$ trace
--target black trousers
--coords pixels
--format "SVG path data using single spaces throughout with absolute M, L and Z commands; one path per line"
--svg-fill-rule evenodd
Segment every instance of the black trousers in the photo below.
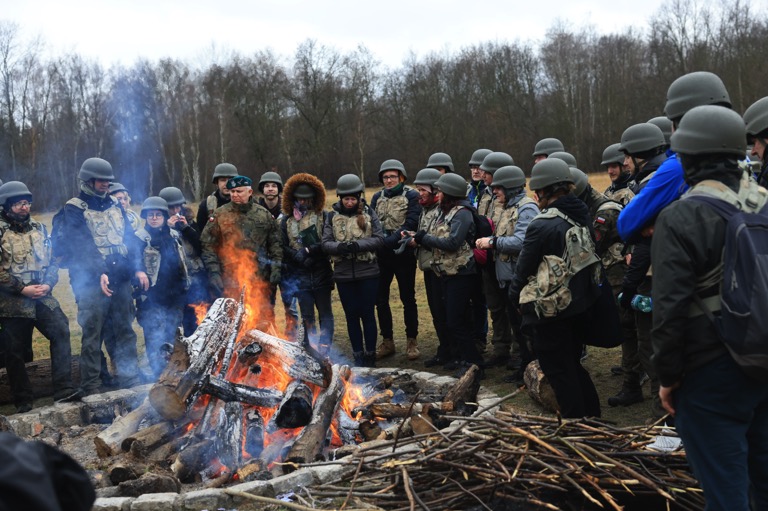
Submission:
M 406 250 L 403 254 L 379 255 L 378 262 L 380 273 L 376 307 L 381 337 L 387 339 L 393 338 L 393 319 L 390 304 L 390 289 L 393 279 L 397 279 L 400 300 L 403 305 L 403 312 L 406 334 L 410 338 L 418 337 L 418 314 L 415 296 L 416 259 L 412 251 Z
M 445 304 L 443 297 L 443 287 L 439 278 L 432 270 L 424 270 L 423 275 L 427 300 L 438 342 L 438 346 L 436 355 L 440 358 L 447 361 L 454 357 L 451 351 L 450 340 L 447 331 L 446 323 Z
M 446 321 L 446 331 L 449 342 L 450 350 L 454 358 L 471 364 L 480 364 L 484 362 L 472 335 L 473 317 L 472 310 L 470 306 L 472 289 L 475 284 L 475 274 L 460 275 L 440 277 L 445 307 Z

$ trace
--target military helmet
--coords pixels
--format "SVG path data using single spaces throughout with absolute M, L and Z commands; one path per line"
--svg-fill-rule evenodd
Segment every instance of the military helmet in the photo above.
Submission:
M 229 163 L 220 163 L 215 167 L 214 172 L 212 178 L 212 183 L 216 185 L 218 178 L 223 177 L 230 178 L 239 175 L 238 171 L 234 165 Z
M 109 193 L 110 195 L 121 192 L 129 193 L 126 187 L 122 184 L 118 182 L 111 182 L 109 186 Z
M 640 123 L 631 126 L 623 132 L 619 149 L 626 154 L 633 155 L 643 153 L 666 145 L 663 133 L 659 127 L 654 124 L 646 123 Z
M 602 160 L 601 165 L 607 166 L 613 164 L 623 165 L 625 155 L 620 149 L 620 143 L 614 143 L 605 148 L 602 155 Z
M 706 105 L 693 108 L 684 115 L 672 136 L 672 150 L 678 153 L 686 155 L 724 154 L 730 154 L 742 159 L 746 153 L 746 127 L 743 118 L 732 110 L 712 105 Z
M 496 170 L 502 167 L 514 165 L 514 160 L 510 155 L 504 152 L 490 152 L 483 160 L 479 168 L 484 172 L 487 172 L 493 175 Z
M 668 118 L 663 116 L 660 116 L 649 119 L 647 122 L 658 126 L 661 130 L 664 136 L 665 140 L 665 145 L 669 145 L 673 127 L 673 122 Z
M 23 182 L 17 181 L 10 181 L 0 185 L 0 206 L 4 206 L 9 200 L 16 199 L 14 202 L 25 200 L 32 202 L 32 194 L 28 188 Z
M 575 157 L 571 153 L 564 151 L 555 151 L 550 154 L 547 158 L 552 158 L 559 159 L 563 161 L 570 167 L 577 167 L 577 161 Z
M 442 175 L 433 185 L 446 195 L 457 198 L 466 198 L 467 194 L 467 183 L 464 178 L 457 174 L 453 173 L 449 173 Z
M 447 154 L 442 152 L 438 152 L 431 155 L 428 160 L 426 167 L 432 168 L 439 167 L 444 167 L 448 169 L 448 172 L 455 172 L 453 163 L 451 157 Z
M 159 196 L 166 201 L 168 206 L 179 206 L 183 205 L 187 202 L 184 196 L 182 191 L 178 188 L 174 187 L 165 187 L 159 192 Z
M 526 178 L 522 169 L 513 165 L 504 166 L 496 170 L 496 171 L 493 175 L 493 180 L 491 184 L 491 187 L 501 186 L 507 189 L 512 189 L 522 187 L 524 187 L 526 183 Z
M 156 196 L 149 197 L 143 202 L 140 214 L 141 218 L 146 219 L 147 217 L 147 212 L 151 210 L 158 210 L 164 213 L 164 215 L 167 219 L 169 216 L 169 211 L 168 204 L 162 197 Z
M 293 193 L 293 197 L 297 199 L 306 199 L 313 198 L 318 194 L 314 187 L 306 183 L 301 183 L 296 186 Z
M 258 184 L 258 188 L 261 193 L 263 193 L 263 188 L 266 183 L 276 183 L 278 186 L 278 192 L 281 193 L 283 188 L 283 182 L 281 176 L 275 172 L 269 171 L 262 174 Z
M 559 139 L 555 138 L 545 138 L 536 143 L 532 156 L 537 157 L 535 156 L 545 155 L 549 157 L 553 152 L 561 151 L 565 151 L 564 145 Z
M 674 121 L 681 118 L 687 111 L 697 106 L 720 104 L 731 107 L 730 97 L 720 77 L 710 72 L 700 71 L 686 74 L 673 81 L 667 92 L 667 100 L 664 109 L 664 115 Z
M 575 167 L 570 167 L 571 175 L 574 181 L 575 187 L 574 194 L 577 196 L 581 196 L 586 189 L 589 183 L 587 174 Z
M 390 159 L 383 162 L 380 167 L 378 174 L 379 181 L 383 182 L 382 176 L 385 171 L 390 170 L 396 170 L 400 172 L 404 178 L 407 178 L 407 174 L 404 165 L 398 160 L 394 159 Z
M 746 131 L 749 136 L 756 136 L 765 131 L 768 130 L 768 96 L 760 99 L 748 107 L 744 113 L 743 118 L 746 124 Z
M 88 181 L 92 179 L 107 180 L 111 181 L 115 179 L 114 173 L 111 164 L 107 161 L 101 158 L 93 157 L 85 160 L 81 166 L 77 177 L 82 181 Z
M 415 178 L 412 184 L 419 185 L 427 185 L 433 187 L 435 183 L 442 175 L 437 169 L 431 168 L 424 168 L 417 173 Z
M 575 183 L 569 167 L 564 160 L 548 158 L 537 163 L 533 166 L 529 183 L 530 190 L 540 190 L 552 185 L 559 183 Z
M 481 165 L 485 157 L 489 154 L 493 152 L 492 150 L 488 149 L 478 149 L 474 151 L 468 163 L 470 166 Z
M 353 195 L 361 193 L 364 191 L 364 185 L 358 176 L 354 174 L 345 174 L 340 177 L 337 182 L 337 196 Z

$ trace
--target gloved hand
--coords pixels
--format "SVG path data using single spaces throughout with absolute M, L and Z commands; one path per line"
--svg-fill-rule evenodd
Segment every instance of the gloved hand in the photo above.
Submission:
M 219 297 L 223 294 L 224 288 L 224 284 L 222 279 L 220 275 L 215 273 L 209 275 L 209 288 L 211 292 L 215 297 Z
M 398 243 L 399 246 L 393 250 L 395 254 L 402 254 L 405 250 L 407 246 L 407 245 L 413 238 L 409 236 L 406 236 L 401 239 Z
M 307 269 L 311 269 L 314 265 L 316 260 L 312 257 L 306 257 L 302 263 L 303 267 Z
M 316 256 L 320 255 L 323 253 L 322 249 L 322 245 L 321 243 L 317 243 L 308 247 L 308 255 L 313 257 Z
M 281 279 L 281 273 L 280 269 L 273 268 L 270 275 L 269 281 L 271 285 L 276 285 L 280 283 Z
M 633 288 L 622 288 L 622 292 L 620 293 L 620 297 L 619 304 L 622 308 L 627 309 L 631 309 L 631 302 L 633 298 L 637 293 L 637 290 Z
M 421 245 L 423 238 L 427 235 L 426 231 L 422 230 L 416 233 L 413 238 L 417 244 Z
M 356 254 L 359 250 L 359 243 L 356 241 L 349 241 L 351 242 L 347 242 L 347 244 L 349 248 L 349 253 Z
M 350 248 L 348 243 L 346 242 L 340 242 L 337 247 L 338 256 L 339 255 L 346 255 L 350 253 Z

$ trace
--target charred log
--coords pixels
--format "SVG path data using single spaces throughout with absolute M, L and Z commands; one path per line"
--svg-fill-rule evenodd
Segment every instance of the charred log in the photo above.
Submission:
M 270 408 L 276 406 L 283 400 L 284 396 L 281 392 L 270 389 L 262 389 L 245 385 L 233 383 L 216 376 L 207 375 L 203 378 L 203 382 L 201 386 L 201 393 L 210 395 L 225 402 L 239 402 L 250 405 Z
M 244 342 L 257 342 L 263 350 L 261 359 L 268 358 L 280 366 L 283 372 L 295 380 L 301 380 L 326 388 L 330 379 L 330 366 L 322 363 L 310 354 L 301 343 L 286 341 L 255 329 L 245 333 Z
M 183 483 L 188 483 L 195 482 L 201 470 L 208 466 L 215 455 L 214 448 L 214 441 L 207 439 L 197 443 L 189 445 L 184 449 L 179 452 L 171 466 L 171 470 L 176 477 Z
M 104 458 L 117 454 L 122 451 L 122 444 L 124 440 L 135 433 L 138 429 L 140 424 L 152 409 L 147 399 L 141 405 L 129 413 L 114 420 L 112 424 L 94 438 L 94 442 L 98 456 Z
M 253 458 L 259 458 L 264 448 L 265 427 L 263 418 L 257 410 L 251 410 L 246 414 L 245 439 L 244 450 Z
M 286 390 L 285 396 L 279 406 L 275 416 L 275 424 L 281 428 L 292 428 L 303 427 L 307 425 L 312 417 L 312 410 L 313 394 L 311 389 L 305 384 L 299 381 L 293 381 Z

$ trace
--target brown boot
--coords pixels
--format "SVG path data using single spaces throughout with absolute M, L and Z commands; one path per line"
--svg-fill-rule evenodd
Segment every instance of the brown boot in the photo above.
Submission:
M 417 341 L 415 337 L 408 337 L 407 340 L 407 345 L 406 352 L 408 360 L 415 360 L 419 358 L 420 354 L 419 349 L 417 345 Z
M 394 355 L 396 351 L 394 341 L 392 338 L 385 338 L 378 347 L 376 351 L 376 359 L 378 360 Z

